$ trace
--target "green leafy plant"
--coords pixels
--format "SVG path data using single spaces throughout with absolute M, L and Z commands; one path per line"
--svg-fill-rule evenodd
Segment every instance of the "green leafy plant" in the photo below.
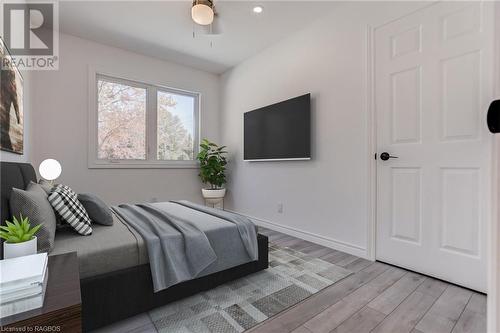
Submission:
M 20 221 L 14 216 L 12 222 L 6 221 L 6 226 L 0 226 L 0 237 L 6 240 L 7 243 L 22 243 L 31 240 L 36 232 L 40 229 L 41 225 L 37 225 L 31 228 L 28 217 L 24 217 L 20 214 Z
M 220 189 L 226 182 L 225 172 L 227 163 L 226 155 L 227 153 L 225 150 L 226 146 L 220 146 L 206 139 L 203 139 L 200 145 L 200 151 L 197 156 L 197 158 L 200 163 L 200 171 L 199 175 L 203 184 L 210 184 L 211 188 L 209 189 Z

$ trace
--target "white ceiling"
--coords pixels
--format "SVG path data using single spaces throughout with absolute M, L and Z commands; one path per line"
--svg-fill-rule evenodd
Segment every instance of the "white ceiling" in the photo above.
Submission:
M 190 16 L 191 1 L 164 1 L 60 1 L 60 30 L 65 33 L 113 46 L 179 63 L 214 73 L 221 73 L 316 20 L 335 6 L 334 2 L 326 1 L 315 2 L 311 1 L 215 1 L 223 34 L 209 37 L 199 34 L 193 39 L 194 26 Z M 252 10 L 256 4 L 264 7 L 263 13 L 256 15 Z

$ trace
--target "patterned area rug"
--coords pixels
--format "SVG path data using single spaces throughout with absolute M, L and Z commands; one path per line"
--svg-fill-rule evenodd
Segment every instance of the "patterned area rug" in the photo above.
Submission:
M 176 332 L 189 333 L 207 332 L 220 333 L 242 332 L 296 304 L 323 289 L 353 273 L 346 269 L 289 248 L 285 248 L 272 245 L 269 249 L 270 268 L 266 270 L 245 277 L 223 285 L 213 289 L 150 311 L 149 315 L 160 333 L 172 333 Z

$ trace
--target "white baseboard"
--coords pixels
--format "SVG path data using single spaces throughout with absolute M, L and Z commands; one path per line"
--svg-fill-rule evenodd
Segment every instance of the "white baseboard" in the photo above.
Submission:
M 232 210 L 226 209 L 228 211 L 245 216 L 253 220 L 255 224 L 273 230 L 295 237 L 303 239 L 317 244 L 354 255 L 363 258 L 370 260 L 366 248 L 361 247 L 356 245 L 334 239 L 298 229 L 258 218 Z

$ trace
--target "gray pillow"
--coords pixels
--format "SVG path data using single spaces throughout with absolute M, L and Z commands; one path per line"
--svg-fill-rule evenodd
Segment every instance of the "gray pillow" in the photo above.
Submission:
M 113 225 L 113 215 L 110 208 L 99 198 L 95 195 L 91 194 L 78 194 L 78 199 L 84 207 L 93 222 L 98 224 L 110 226 Z
M 52 207 L 48 201 L 46 193 L 40 185 L 35 183 L 31 182 L 25 191 L 17 188 L 13 188 L 10 199 L 10 207 L 12 215 L 18 217 L 21 215 L 29 218 L 32 227 L 41 224 L 42 226 L 36 234 L 37 240 L 37 246 L 38 252 L 49 252 L 53 249 L 56 229 L 56 218 Z
M 47 194 L 48 197 L 51 193 L 53 188 L 55 188 L 58 184 L 42 179 L 40 179 L 38 183 Z M 63 229 L 69 227 L 70 225 L 66 223 L 61 218 L 58 214 L 55 214 L 56 218 L 56 231 L 60 229 Z

